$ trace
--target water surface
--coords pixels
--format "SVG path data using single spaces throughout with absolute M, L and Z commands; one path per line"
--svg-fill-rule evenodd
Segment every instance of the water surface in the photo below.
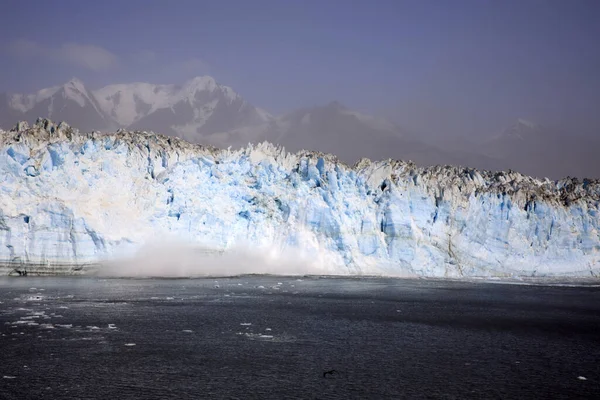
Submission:
M 388 279 L 299 278 L 254 276 L 223 279 L 160 279 L 0 278 L 0 398 L 30 399 L 113 398 L 125 399 L 266 398 L 338 399 L 391 398 L 489 398 L 591 398 L 600 395 L 600 289 L 594 287 L 518 286 L 481 283 Z M 323 371 L 335 369 L 337 373 L 323 377 Z

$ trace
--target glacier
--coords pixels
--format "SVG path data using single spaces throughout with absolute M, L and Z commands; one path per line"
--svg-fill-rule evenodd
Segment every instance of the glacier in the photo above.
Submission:
M 148 132 L 80 133 L 63 123 L 40 119 L 31 127 L 21 122 L 12 131 L 0 131 L 0 273 L 7 273 L 16 268 L 32 268 L 50 273 L 86 271 L 107 261 L 134 256 L 150 244 L 171 238 L 222 256 L 246 247 L 267 259 L 286 260 L 285 255 L 311 266 L 311 271 L 335 275 L 409 275 L 431 277 L 538 277 L 551 276 L 596 277 L 600 272 L 600 181 L 570 178 L 555 181 L 534 179 L 512 171 L 495 173 L 460 167 L 441 166 L 420 168 L 409 162 L 386 160 L 374 162 L 364 159 L 350 167 L 331 155 L 305 151 L 293 154 L 269 143 L 251 144 L 240 150 L 222 149 L 192 144 L 177 138 Z

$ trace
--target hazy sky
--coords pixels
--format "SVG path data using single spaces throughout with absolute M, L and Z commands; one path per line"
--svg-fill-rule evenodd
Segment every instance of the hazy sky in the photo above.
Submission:
M 234 1 L 151 1 L 147 0 L 61 1 L 6 0 L 2 5 L 3 18 L 0 27 L 0 91 L 28 92 L 64 82 L 75 75 L 93 88 L 110 83 L 140 81 L 177 84 L 194 75 L 209 74 L 234 89 L 252 103 L 275 113 L 338 100 L 350 107 L 388 117 L 409 128 L 425 132 L 468 134 L 495 130 L 522 116 L 544 124 L 561 124 L 600 133 L 600 0 L 472 0 L 404 1 L 400 0 Z

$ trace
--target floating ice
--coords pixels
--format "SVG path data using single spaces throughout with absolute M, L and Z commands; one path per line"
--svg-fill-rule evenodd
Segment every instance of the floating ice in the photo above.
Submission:
M 267 340 L 272 341 L 276 338 L 272 335 L 259 334 L 247 332 L 238 332 L 237 335 L 241 335 L 247 337 L 248 339 L 255 340 Z

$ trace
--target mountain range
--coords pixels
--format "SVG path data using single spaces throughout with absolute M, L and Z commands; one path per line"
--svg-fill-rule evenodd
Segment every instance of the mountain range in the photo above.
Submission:
M 422 166 L 442 164 L 459 165 L 489 170 L 514 170 L 533 176 L 557 179 L 565 176 L 600 177 L 600 162 L 593 152 L 599 143 L 593 139 L 575 138 L 521 119 L 494 136 L 482 135 L 482 139 L 453 140 L 448 143 L 428 143 L 394 123 L 385 119 L 354 111 L 335 101 L 325 105 L 296 110 L 281 116 L 274 116 L 246 101 L 230 87 L 219 84 L 212 77 L 204 76 L 191 79 L 181 85 L 138 83 L 108 85 L 97 90 L 90 90 L 78 79 L 72 79 L 64 85 L 43 89 L 33 94 L 0 94 L 0 128 L 8 129 L 21 120 L 32 122 L 41 117 L 64 121 L 83 131 L 109 131 L 121 128 L 130 130 L 149 131 L 180 137 L 190 142 L 237 148 L 256 142 L 267 141 L 284 146 L 288 151 L 313 150 L 334 154 L 342 161 L 351 164 L 362 158 L 411 160 Z

